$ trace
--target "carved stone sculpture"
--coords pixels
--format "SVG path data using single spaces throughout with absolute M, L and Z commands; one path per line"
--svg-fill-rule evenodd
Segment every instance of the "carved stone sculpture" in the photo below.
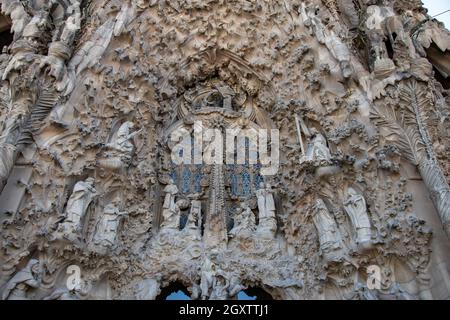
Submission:
M 259 221 L 257 231 L 258 235 L 265 237 L 274 238 L 277 229 L 276 214 L 276 210 L 273 192 L 272 188 L 270 184 L 265 185 L 261 182 L 259 190 L 256 191 L 256 194 L 258 203 L 259 217 Z
M 202 206 L 201 201 L 197 200 L 192 200 L 191 202 L 191 206 L 190 211 L 185 229 L 191 237 L 195 238 L 193 239 L 201 240 L 202 226 L 202 219 L 203 221 L 202 212 Z
M 319 238 L 320 248 L 326 257 L 332 261 L 339 257 L 335 255 L 335 252 L 342 248 L 341 240 L 341 236 L 336 223 L 322 199 L 317 199 L 313 209 L 312 215 L 315 226 L 317 230 Z
M 105 159 L 100 160 L 100 165 L 108 169 L 116 169 L 123 168 L 128 166 L 132 158 L 134 151 L 134 146 L 132 140 L 140 131 L 131 132 L 135 125 L 131 122 L 126 122 L 121 125 L 112 141 L 105 146 L 108 150 L 105 155 Z
M 348 192 L 348 196 L 344 204 L 345 210 L 349 216 L 351 220 L 354 229 L 356 233 L 356 238 L 355 240 L 358 245 L 365 246 L 370 245 L 371 239 L 371 225 L 367 210 L 366 202 L 363 196 L 357 193 L 353 188 L 349 188 Z
M 175 201 L 175 198 L 179 191 L 177 186 L 173 184 L 173 180 L 171 180 L 169 184 L 164 188 L 165 195 L 162 213 L 163 220 L 161 224 L 161 230 L 167 231 L 174 230 L 178 230 L 180 226 L 180 211 L 189 207 L 189 201 L 182 199 Z
M 116 201 L 107 205 L 104 210 L 100 220 L 96 228 L 95 234 L 93 239 L 93 243 L 98 246 L 105 248 L 110 248 L 114 246 L 116 242 L 117 233 L 118 233 L 121 220 L 123 216 L 127 215 L 127 211 L 120 211 L 117 205 Z
M 211 289 L 212 289 L 214 285 L 214 281 L 216 274 L 216 266 L 209 258 L 205 258 L 202 265 L 201 270 L 201 283 L 200 281 L 201 296 L 202 300 L 206 300 L 210 295 L 211 293 Z
M 59 288 L 57 289 L 48 296 L 43 299 L 44 300 L 84 300 L 88 298 L 89 291 L 90 287 L 83 287 L 78 289 L 70 290 L 66 287 L 62 287 L 64 288 Z
M 353 70 L 352 66 L 350 62 L 350 58 L 351 54 L 347 47 L 334 31 L 326 28 L 315 14 L 318 8 L 306 8 L 304 3 L 302 3 L 302 9 L 305 20 L 305 24 L 312 27 L 315 35 L 320 43 L 326 45 L 332 55 L 339 63 L 344 78 L 349 78 L 353 74 Z
M 34 288 L 38 288 L 40 284 L 40 269 L 39 260 L 31 259 L 25 268 L 21 270 L 12 277 L 8 282 L 2 296 L 2 300 L 28 300 L 27 294 L 28 290 Z
M 155 300 L 158 295 L 161 291 L 159 282 L 157 280 L 153 279 L 146 279 L 146 280 L 139 282 L 136 286 L 136 299 L 139 300 Z
M 210 300 L 227 300 L 228 298 L 228 289 L 230 284 L 226 277 L 226 275 L 221 272 L 217 272 L 214 278 L 212 291 L 211 293 Z
M 449 269 L 450 201 L 449 122 L 450 34 L 438 17 L 430 17 L 419 0 L 190 1 L 99 0 L 0 0 L 0 32 L 11 36 L 1 38 L 0 80 L 0 296 L 9 299 L 160 299 L 172 288 L 180 289 L 195 299 L 235 299 L 242 290 L 264 299 L 447 299 L 450 295 Z M 81 275 L 90 288 L 67 290 L 64 281 Z M 367 270 L 376 270 L 380 265 L 380 288 L 369 289 Z
M 96 196 L 97 192 L 94 186 L 95 179 L 89 178 L 84 181 L 81 181 L 75 184 L 72 194 L 68 201 L 65 213 L 66 217 L 59 227 L 60 232 L 62 232 L 63 236 L 70 240 L 73 240 L 78 238 L 82 229 L 82 225 L 83 219 L 90 204 L 94 198 Z
M 329 149 L 327 145 L 327 141 L 325 137 L 321 134 L 313 131 L 313 134 L 311 140 L 308 145 L 305 157 L 301 158 L 301 162 L 311 162 L 321 164 L 329 164 L 331 158 L 331 154 Z
M 233 238 L 243 237 L 244 238 L 249 237 L 253 235 L 256 228 L 256 221 L 255 216 L 250 207 L 246 203 L 242 203 L 240 209 L 239 207 L 234 217 L 234 225 L 233 229 L 229 233 L 230 237 Z

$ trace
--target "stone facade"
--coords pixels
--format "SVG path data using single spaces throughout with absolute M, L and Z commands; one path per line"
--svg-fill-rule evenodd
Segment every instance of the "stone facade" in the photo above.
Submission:
M 0 0 L 4 21 L 9 21 L 13 40 L 0 57 L 0 237 L 0 291 L 2 299 L 155 299 L 163 289 L 176 282 L 183 284 L 193 299 L 233 299 L 246 288 L 260 288 L 276 299 L 450 299 L 450 127 L 450 33 L 437 21 L 430 18 L 418 0 L 168 0 Z M 265 175 L 261 164 L 174 163 L 173 156 L 184 137 L 198 133 L 198 122 L 217 133 L 208 138 L 217 142 L 225 129 L 279 132 L 279 165 L 277 171 Z M 255 152 L 250 145 L 237 143 L 238 154 Z M 218 156 L 205 146 L 203 155 Z

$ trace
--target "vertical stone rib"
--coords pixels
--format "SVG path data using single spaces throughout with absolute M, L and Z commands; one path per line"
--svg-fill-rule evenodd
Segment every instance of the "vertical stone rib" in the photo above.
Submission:
M 448 237 L 450 238 L 450 188 L 446 178 L 439 164 L 432 145 L 424 118 L 422 115 L 423 104 L 427 102 L 426 93 L 424 89 L 419 87 L 417 82 L 413 81 L 407 86 L 410 92 L 410 99 L 415 116 L 419 132 L 426 149 L 426 156 L 419 157 L 418 167 L 424 182 L 430 192 L 433 203 L 438 212 L 445 231 Z
M 445 231 L 450 239 L 450 188 L 440 167 L 438 164 L 431 160 L 423 160 L 419 165 L 419 170 L 424 182 L 428 189 L 431 195 L 432 200 L 438 212 L 442 222 Z
M 209 205 L 208 214 L 206 218 L 205 238 L 207 247 L 226 247 L 227 241 L 226 215 L 225 208 L 225 196 L 223 167 L 222 165 L 214 164 L 213 166 L 211 179 Z

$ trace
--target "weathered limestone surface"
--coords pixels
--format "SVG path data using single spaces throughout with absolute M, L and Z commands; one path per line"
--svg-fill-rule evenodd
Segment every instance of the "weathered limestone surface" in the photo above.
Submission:
M 238 292 L 254 286 L 263 289 L 275 299 L 450 299 L 450 77 L 450 33 L 439 22 L 430 18 L 418 0 L 353 1 L 347 0 L 224 0 L 87 0 L 0 0 L 2 11 L 1 27 L 9 25 L 15 39 L 0 55 L 0 295 L 3 299 L 156 299 L 162 289 L 176 282 L 183 284 L 194 299 L 235 299 Z M 191 145 L 183 139 L 199 132 L 199 124 L 216 130 L 206 140 L 219 141 L 224 130 L 280 130 L 280 169 L 272 175 L 263 174 L 260 164 L 174 163 L 172 154 L 190 155 L 176 148 Z M 80 281 L 73 286 L 68 285 L 69 266 L 80 267 Z M 368 277 L 375 266 L 381 277 L 376 289 L 369 286 Z M 218 155 L 206 144 L 203 154 L 210 160 Z M 254 147 L 238 142 L 238 156 Z

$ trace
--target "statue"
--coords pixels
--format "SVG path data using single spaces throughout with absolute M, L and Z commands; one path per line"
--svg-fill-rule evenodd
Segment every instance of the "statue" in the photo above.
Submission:
M 163 220 L 161 224 L 161 229 L 168 230 L 178 230 L 180 223 L 180 211 L 189 208 L 189 201 L 182 199 L 175 202 L 175 197 L 179 191 L 173 180 L 171 179 L 168 185 L 164 188 L 165 197 L 162 214 Z
M 201 272 L 201 280 L 200 284 L 201 294 L 202 300 L 206 300 L 210 295 L 210 289 L 213 287 L 214 283 L 214 278 L 216 274 L 216 267 L 214 263 L 207 257 L 206 257 L 202 265 Z
M 244 202 L 241 206 L 237 211 L 234 217 L 234 225 L 233 229 L 229 233 L 231 238 L 242 237 L 251 237 L 256 229 L 256 221 L 255 216 L 248 204 Z
M 82 228 L 82 220 L 85 215 L 90 203 L 91 203 L 97 192 L 94 186 L 95 179 L 89 178 L 84 181 L 81 181 L 75 184 L 75 186 L 71 196 L 68 202 L 66 210 L 66 217 L 60 227 L 60 231 L 64 234 L 64 236 L 70 240 L 73 240 L 78 237 Z
M 344 204 L 345 210 L 349 216 L 353 226 L 356 232 L 356 243 L 359 245 L 370 244 L 371 240 L 371 226 L 369 218 L 367 211 L 366 202 L 363 196 L 357 193 L 353 188 L 349 188 L 348 193 L 348 197 Z
M 391 287 L 391 288 L 388 295 L 392 296 L 394 300 L 419 300 L 419 297 L 416 296 L 411 294 L 404 289 L 403 289 L 399 283 L 395 282 Z
M 313 31 L 319 43 L 325 45 L 330 52 L 333 57 L 338 61 L 342 74 L 345 78 L 349 78 L 353 75 L 354 71 L 352 65 L 350 61 L 351 57 L 351 53 L 349 49 L 339 37 L 334 30 L 326 28 L 316 14 L 318 8 L 307 8 L 305 4 L 302 4 L 301 13 L 305 22 L 305 27 L 310 27 Z
M 240 277 L 236 276 L 231 276 L 230 285 L 229 283 L 228 292 L 228 296 L 230 297 L 234 297 L 240 292 L 243 290 L 245 290 L 247 288 L 243 285 L 242 285 Z
M 192 200 L 191 203 L 191 207 L 190 212 L 188 218 L 187 224 L 185 228 L 189 234 L 193 236 L 194 239 L 201 240 L 202 215 L 201 210 L 201 201 L 197 200 Z
M 213 282 L 213 286 L 210 298 L 210 300 L 227 300 L 228 298 L 228 289 L 230 285 L 229 281 L 227 280 L 226 276 L 223 272 L 219 271 L 214 278 Z
M 385 30 L 384 26 L 386 19 L 395 15 L 391 8 L 372 5 L 367 8 L 367 17 L 365 25 L 368 38 L 370 43 L 374 74 L 376 78 L 381 80 L 390 76 L 395 70 L 395 64 L 389 57 L 385 42 L 386 38 Z
M 129 165 L 133 155 L 134 150 L 134 146 L 131 141 L 141 130 L 132 133 L 131 131 L 134 127 L 133 122 L 128 121 L 121 125 L 117 133 L 115 138 L 109 143 L 105 147 L 110 150 L 105 153 L 105 158 L 99 161 L 101 166 L 107 169 L 116 170 L 125 167 Z
M 272 189 L 270 184 L 264 185 L 264 183 L 260 183 L 260 188 L 256 192 L 259 214 L 259 222 L 257 230 L 257 233 L 261 236 L 269 238 L 273 238 L 275 235 L 277 229 L 277 225 L 275 213 L 276 208 Z
M 327 260 L 335 261 L 337 257 L 334 256 L 334 252 L 342 248 L 341 243 L 341 237 L 336 223 L 322 199 L 318 199 L 315 204 L 313 210 L 313 221 L 316 228 L 318 232 L 319 238 L 320 248 L 324 255 Z
M 111 149 L 116 150 L 124 154 L 124 156 L 130 156 L 133 151 L 134 147 L 130 140 L 135 136 L 141 131 L 137 131 L 131 134 L 131 131 L 134 127 L 134 123 L 130 122 L 126 122 L 122 124 L 117 133 L 117 137 L 110 143 L 105 146 Z
M 315 130 L 314 129 L 310 132 L 312 133 L 312 138 L 308 146 L 307 151 L 305 157 L 302 156 L 301 163 L 306 162 L 311 162 L 315 163 L 318 162 L 318 164 L 323 165 L 329 164 L 331 160 L 331 154 L 327 144 L 326 138 Z
M 349 300 L 380 300 L 377 290 L 371 290 L 364 284 L 357 282 L 359 283 L 356 283 L 353 290 L 346 298 Z
M 40 268 L 39 261 L 35 259 L 31 259 L 28 263 L 26 267 L 20 271 L 13 277 L 9 280 L 3 293 L 2 300 L 27 300 L 27 291 L 31 288 L 38 288 L 40 285 Z
M 44 300 L 83 300 L 88 299 L 89 292 L 91 288 L 89 285 L 85 285 L 80 288 L 76 288 L 72 290 L 70 290 L 65 286 L 56 290 L 48 296 L 43 299 Z
M 121 212 L 117 206 L 117 200 L 116 200 L 106 206 L 100 221 L 97 226 L 95 234 L 93 240 L 94 244 L 109 248 L 115 246 L 116 238 L 117 234 L 122 217 L 128 213 L 126 212 Z

